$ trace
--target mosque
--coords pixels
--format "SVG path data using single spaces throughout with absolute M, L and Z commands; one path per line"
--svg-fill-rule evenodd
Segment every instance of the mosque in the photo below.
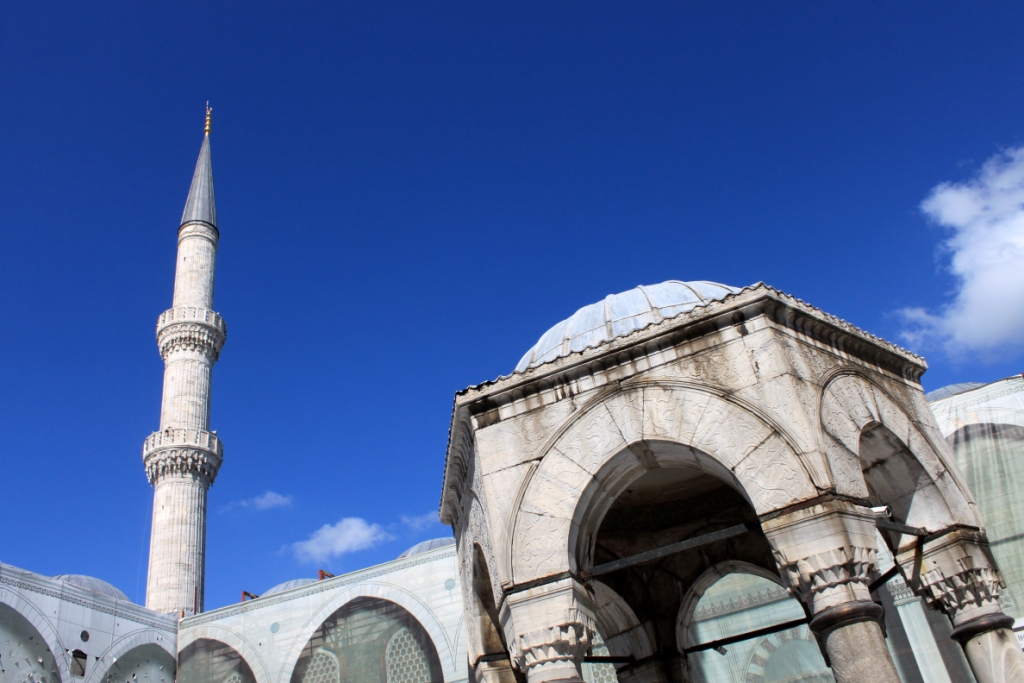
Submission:
M 214 276 L 218 241 L 208 113 L 202 146 L 180 226 L 172 307 L 158 317 L 156 335 L 165 370 L 159 429 L 143 441 L 143 463 L 154 492 L 146 606 L 132 604 L 120 590 L 96 578 L 74 575 L 47 577 L 0 562 L 0 683 L 739 683 L 992 683 L 1024 680 L 1024 655 L 1016 633 L 1024 624 L 1024 376 L 982 385 L 955 385 L 924 395 L 919 379 L 928 367 L 923 359 L 763 283 L 740 288 L 704 281 L 669 281 L 609 296 L 551 327 L 508 374 L 456 393 L 444 466 L 439 515 L 455 536 L 419 543 L 394 560 L 349 574 L 292 580 L 224 608 L 204 611 L 207 493 L 221 469 L 225 449 L 210 422 L 210 376 L 227 337 L 225 321 L 214 309 Z

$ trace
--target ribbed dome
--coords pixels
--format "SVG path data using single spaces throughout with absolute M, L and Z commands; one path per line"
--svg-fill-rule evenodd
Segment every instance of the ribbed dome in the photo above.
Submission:
M 399 559 L 425 553 L 436 549 L 454 545 L 455 541 L 454 537 L 444 537 L 421 542 L 404 551 L 399 557 Z
M 261 597 L 265 597 L 310 584 L 314 583 L 318 580 L 311 578 L 301 578 L 284 582 L 273 587 L 265 591 L 261 594 Z
M 708 281 L 696 281 L 686 282 L 671 280 L 659 284 L 637 287 L 622 293 L 609 295 L 602 301 L 583 307 L 569 318 L 550 328 L 524 356 L 516 367 L 516 372 L 521 372 L 575 352 L 579 352 L 629 334 L 665 319 L 674 317 L 715 300 L 720 300 L 731 294 L 739 293 L 740 289 Z
M 982 383 L 968 382 L 948 385 L 928 393 L 925 396 L 926 400 L 930 403 L 957 395 L 986 385 Z
M 104 581 L 97 578 L 83 575 L 72 574 L 56 575 L 53 578 L 79 587 L 93 592 L 127 602 L 131 602 L 124 593 L 112 585 Z

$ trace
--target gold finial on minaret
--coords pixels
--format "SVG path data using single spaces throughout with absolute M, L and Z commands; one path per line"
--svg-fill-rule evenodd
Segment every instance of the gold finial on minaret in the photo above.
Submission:
M 204 135 L 209 135 L 211 131 L 211 119 L 212 109 L 209 105 L 209 102 L 207 100 L 206 111 L 206 115 L 204 131 Z

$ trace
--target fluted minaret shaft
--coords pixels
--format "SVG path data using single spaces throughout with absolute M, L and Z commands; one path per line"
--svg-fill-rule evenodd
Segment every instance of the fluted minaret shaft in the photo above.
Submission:
M 147 475 L 154 486 L 154 498 L 146 607 L 159 611 L 192 614 L 203 611 L 207 493 L 216 476 L 223 458 L 222 445 L 214 432 L 209 431 L 211 372 L 227 335 L 223 319 L 212 310 L 216 253 L 219 239 L 214 200 L 208 117 L 206 132 L 179 230 L 173 305 L 157 321 L 157 340 L 165 366 L 160 428 L 147 439 L 142 452 Z

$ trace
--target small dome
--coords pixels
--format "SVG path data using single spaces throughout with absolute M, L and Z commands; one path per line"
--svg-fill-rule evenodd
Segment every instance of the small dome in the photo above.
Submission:
M 455 541 L 454 537 L 444 537 L 421 542 L 411 547 L 399 555 L 399 559 L 425 553 L 436 549 L 454 545 Z
M 968 382 L 964 383 L 952 384 L 930 392 L 925 395 L 926 400 L 930 403 L 957 395 L 986 385 L 984 383 Z
M 723 299 L 742 290 L 729 286 L 707 281 L 686 282 L 671 280 L 659 284 L 637 287 L 622 293 L 609 295 L 602 301 L 583 307 L 570 317 L 550 328 L 519 362 L 515 371 L 520 372 L 629 334 L 665 319 L 671 318 L 713 301 Z
M 265 597 L 314 583 L 318 580 L 311 578 L 300 578 L 281 583 L 263 592 L 260 597 Z
M 64 574 L 51 577 L 57 580 L 65 582 L 93 592 L 127 602 L 131 602 L 124 593 L 112 585 L 98 578 L 83 575 L 71 574 Z

